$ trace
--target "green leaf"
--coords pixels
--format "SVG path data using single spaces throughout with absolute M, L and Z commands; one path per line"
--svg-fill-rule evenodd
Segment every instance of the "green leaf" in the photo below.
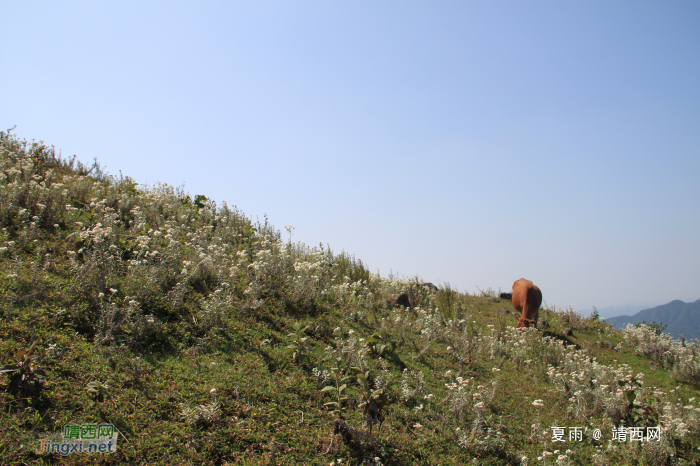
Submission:
M 14 372 L 21 369 L 20 368 L 19 366 L 4 366 L 0 368 L 0 373 L 9 373 Z
M 325 403 L 324 406 L 336 406 L 339 404 L 336 402 L 327 402 L 329 403 Z
M 325 392 L 333 390 L 337 389 L 336 388 L 332 386 L 327 386 L 320 390 L 321 392 Z
M 348 385 L 344 384 L 339 387 L 338 392 L 341 393 L 347 386 Z
M 32 344 L 28 350 L 27 352 L 27 356 L 30 356 L 33 352 L 36 346 L 39 342 L 41 338 L 37 338 Z

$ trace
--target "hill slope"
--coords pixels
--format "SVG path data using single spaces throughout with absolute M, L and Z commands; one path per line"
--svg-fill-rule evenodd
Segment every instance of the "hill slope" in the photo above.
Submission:
M 3 464 L 193 464 L 358 465 L 697 464 L 700 460 L 700 363 L 700 346 L 695 341 L 682 346 L 644 326 L 623 334 L 606 323 L 571 312 L 540 311 L 546 329 L 517 329 L 512 306 L 489 290 L 476 295 L 458 293 L 445 284 L 437 290 L 421 285 L 418 277 L 398 280 L 375 275 L 351 255 L 282 240 L 280 232 L 267 223 L 254 223 L 237 209 L 163 185 L 139 188 L 128 178 L 110 178 L 98 168 L 58 159 L 50 148 L 0 133 L 0 358 L 4 361 L 0 378 L 0 450 Z M 52 450 L 89 433 L 94 425 L 114 426 L 118 447 L 105 454 Z M 623 440 L 619 432 L 644 435 L 644 442 Z M 398 292 L 408 294 L 409 308 L 396 306 Z
M 682 334 L 687 338 L 697 337 L 700 338 L 700 299 L 689 304 L 679 300 L 672 301 L 666 304 L 643 310 L 631 316 L 619 316 L 606 319 L 606 321 L 618 329 L 624 329 L 627 324 L 635 324 L 644 321 L 651 323 L 653 321 L 667 325 L 665 332 L 678 339 Z

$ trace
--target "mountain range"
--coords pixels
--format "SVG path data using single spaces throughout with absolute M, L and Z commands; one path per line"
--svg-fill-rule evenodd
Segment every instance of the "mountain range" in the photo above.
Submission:
M 625 315 L 604 319 L 618 329 L 623 329 L 628 323 L 633 324 L 639 323 L 643 321 L 650 323 L 654 321 L 658 323 L 662 323 L 667 325 L 665 332 L 671 334 L 674 338 L 678 338 L 682 335 L 689 339 L 695 337 L 700 338 L 700 298 L 694 302 L 688 303 L 679 300 L 675 300 L 663 305 L 658 306 L 648 309 L 642 310 L 631 316 Z

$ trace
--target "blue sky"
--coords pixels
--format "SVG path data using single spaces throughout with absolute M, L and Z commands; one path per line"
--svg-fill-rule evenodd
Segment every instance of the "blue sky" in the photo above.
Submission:
M 295 225 L 294 240 L 352 252 L 374 271 L 414 275 L 472 292 L 478 287 L 508 288 L 522 276 L 541 286 L 547 304 L 571 305 L 587 313 L 592 307 L 643 306 L 700 299 L 700 2 L 566 1 L 518 2 L 302 2 L 3 2 L 0 129 L 16 127 L 15 134 L 54 145 L 64 155 L 88 161 L 95 157 L 114 175 L 121 171 L 142 183 L 163 182 L 234 205 L 253 218 L 266 214 L 275 226 Z

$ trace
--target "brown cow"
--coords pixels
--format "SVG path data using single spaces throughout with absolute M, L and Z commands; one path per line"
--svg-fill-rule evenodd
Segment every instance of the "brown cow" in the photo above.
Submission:
M 518 321 L 517 328 L 528 327 L 532 324 L 536 327 L 538 318 L 539 310 L 542 300 L 542 294 L 539 288 L 530 281 L 522 278 L 513 283 L 512 304 L 516 310 L 522 312 L 522 316 Z

